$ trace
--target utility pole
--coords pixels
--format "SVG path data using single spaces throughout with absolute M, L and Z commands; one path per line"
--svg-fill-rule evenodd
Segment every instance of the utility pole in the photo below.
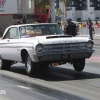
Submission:
M 55 23 L 55 0 L 51 0 L 50 2 L 51 6 L 51 19 L 52 23 Z

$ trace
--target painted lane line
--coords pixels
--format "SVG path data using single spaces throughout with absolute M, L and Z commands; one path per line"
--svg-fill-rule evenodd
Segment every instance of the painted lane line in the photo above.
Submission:
M 24 89 L 31 89 L 29 87 L 21 86 L 18 85 L 17 87 Z

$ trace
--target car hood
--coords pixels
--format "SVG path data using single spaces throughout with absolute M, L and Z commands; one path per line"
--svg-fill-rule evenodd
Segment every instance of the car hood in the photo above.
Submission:
M 24 40 L 28 42 L 34 43 L 35 42 L 45 44 L 52 44 L 65 43 L 71 43 L 82 42 L 86 42 L 90 39 L 86 37 L 75 37 L 60 35 L 48 35 L 46 36 L 39 36 L 27 38 L 23 38 L 22 40 Z

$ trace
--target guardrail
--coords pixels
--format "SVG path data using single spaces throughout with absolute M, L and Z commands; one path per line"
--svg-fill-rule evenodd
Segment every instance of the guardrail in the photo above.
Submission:
M 79 28 L 79 35 L 82 36 L 89 36 L 89 29 L 86 27 L 81 27 L 83 28 Z M 94 27 L 94 35 L 96 36 L 100 36 L 100 27 Z
M 89 36 L 89 29 L 86 27 L 79 27 L 79 36 Z M 94 36 L 100 36 L 100 27 L 94 27 Z M 1 36 L 3 34 L 0 34 L 0 38 Z M 2 30 L 1 27 L 0 30 Z M 63 29 L 63 28 L 62 27 L 62 29 Z M 1 32 L 0 31 L 0 33 L 1 33 Z

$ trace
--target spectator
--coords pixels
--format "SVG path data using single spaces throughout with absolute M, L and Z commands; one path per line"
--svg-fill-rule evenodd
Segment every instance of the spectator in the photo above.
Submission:
M 83 27 L 83 23 L 80 23 L 81 27 Z
M 64 30 L 65 30 L 65 34 L 72 35 L 74 38 L 77 34 L 77 28 L 75 23 L 71 21 L 73 20 L 69 19 L 71 18 L 67 19 L 67 23 L 69 24 L 65 25 Z
M 22 24 L 21 23 L 18 19 L 16 25 Z
M 88 26 L 88 20 L 86 23 L 86 26 Z
M 61 29 L 62 27 L 62 26 L 60 22 L 58 22 L 58 25 Z
M 22 24 L 26 24 L 26 19 L 24 15 L 22 22 L 24 23 Z
M 83 23 L 83 27 L 86 27 L 86 23 Z
M 81 23 L 79 23 L 79 27 L 81 27 Z
M 92 32 L 92 28 L 93 24 L 90 18 L 88 22 L 89 34 L 92 41 L 93 39 Z
M 45 6 L 46 12 L 48 14 L 50 7 L 50 5 L 48 4 Z
M 41 23 L 40 19 L 39 18 L 37 22 L 40 23 Z
M 50 17 L 47 21 L 47 23 L 52 23 L 51 20 L 51 19 Z
M 98 21 L 96 20 L 95 19 L 95 24 L 98 25 Z
M 100 27 L 100 23 L 98 23 L 98 27 Z

